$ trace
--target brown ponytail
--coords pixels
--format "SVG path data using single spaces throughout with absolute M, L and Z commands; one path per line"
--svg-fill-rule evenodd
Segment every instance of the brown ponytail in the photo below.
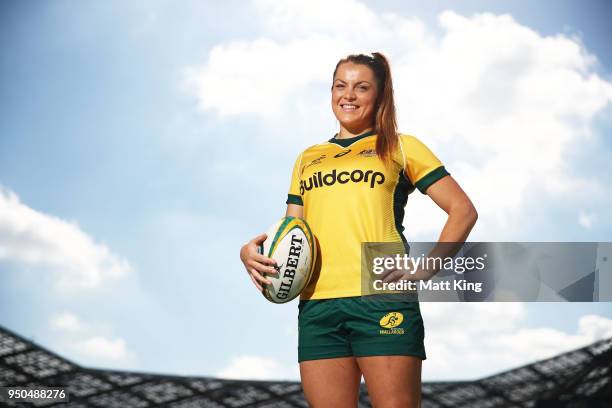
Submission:
M 378 136 L 376 144 L 376 149 L 378 157 L 384 162 L 389 162 L 398 144 L 398 138 L 396 114 L 394 101 L 392 79 L 390 70 L 390 66 L 386 57 L 382 53 L 375 52 L 370 55 L 360 54 L 349 55 L 338 62 L 334 71 L 333 78 L 335 78 L 338 68 L 342 63 L 349 62 L 368 66 L 373 72 L 376 80 L 378 93 L 375 118 L 374 129 Z

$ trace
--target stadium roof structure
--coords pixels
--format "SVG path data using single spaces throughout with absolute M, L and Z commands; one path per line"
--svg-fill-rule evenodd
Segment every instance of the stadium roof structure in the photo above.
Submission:
M 70 407 L 74 408 L 89 407 L 160 407 L 183 408 L 210 407 L 215 408 L 226 407 L 287 408 L 308 406 L 299 382 L 275 381 L 243 381 L 214 378 L 173 376 L 87 368 L 69 361 L 0 326 L 0 387 L 65 387 L 69 396 L 69 403 L 33 404 L 37 406 Z M 444 382 L 423 382 L 423 408 L 469 407 L 473 408 L 516 407 L 612 407 L 612 338 L 599 341 L 588 346 L 495 375 L 472 381 Z M 360 407 L 371 407 L 366 388 L 362 385 L 359 401 Z M 7 406 L 34 406 L 29 404 Z

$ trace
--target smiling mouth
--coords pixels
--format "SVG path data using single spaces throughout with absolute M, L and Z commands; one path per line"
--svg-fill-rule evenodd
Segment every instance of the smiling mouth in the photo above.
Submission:
M 352 104 L 340 104 L 341 107 L 344 112 L 353 112 L 357 109 L 360 108 L 356 105 Z

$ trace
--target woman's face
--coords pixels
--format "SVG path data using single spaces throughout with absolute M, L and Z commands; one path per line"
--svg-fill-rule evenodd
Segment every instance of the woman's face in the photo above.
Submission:
M 374 118 L 378 91 L 376 88 L 376 82 L 373 71 L 365 65 L 361 64 L 355 64 L 351 62 L 345 62 L 338 67 L 332 87 L 332 109 L 341 126 L 353 133 L 360 132 L 374 125 Z

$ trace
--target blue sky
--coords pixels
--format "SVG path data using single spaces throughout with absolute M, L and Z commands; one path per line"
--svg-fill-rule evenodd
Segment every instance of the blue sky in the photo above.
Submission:
M 297 378 L 296 303 L 280 306 L 267 303 L 254 289 L 237 257 L 240 244 L 268 227 L 283 214 L 291 167 L 299 151 L 330 136 L 338 129 L 328 104 L 328 83 L 335 61 L 347 52 L 380 50 L 391 56 L 401 129 L 427 142 L 476 203 L 481 218 L 470 239 L 486 241 L 610 241 L 612 221 L 608 207 L 611 200 L 612 52 L 606 45 L 612 8 L 605 1 L 483 2 L 384 2 L 345 0 L 332 3 L 286 1 L 168 2 L 170 1 L 0 2 L 0 102 L 0 323 L 83 365 L 169 373 L 260 378 Z M 485 375 L 612 335 L 612 314 L 607 304 L 427 304 L 423 305 L 429 354 L 423 373 L 426 379 L 461 379 Z M 404 224 L 409 240 L 435 240 L 445 217 L 426 196 L 411 195 Z

